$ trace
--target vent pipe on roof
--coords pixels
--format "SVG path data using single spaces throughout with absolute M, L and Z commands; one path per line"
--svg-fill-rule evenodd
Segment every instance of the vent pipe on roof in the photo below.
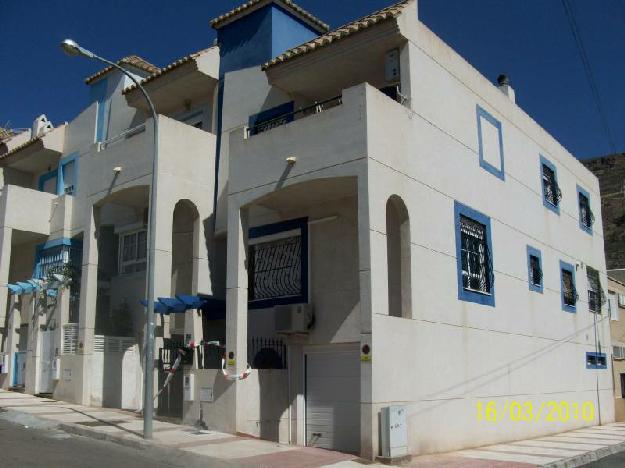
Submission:
M 497 79 L 498 87 L 502 93 L 504 93 L 514 104 L 515 100 L 515 90 L 511 87 L 509 77 L 504 74 L 500 74 Z

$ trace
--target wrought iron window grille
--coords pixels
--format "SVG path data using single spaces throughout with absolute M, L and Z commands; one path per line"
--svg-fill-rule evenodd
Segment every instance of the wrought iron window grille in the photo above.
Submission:
M 465 216 L 460 216 L 461 245 L 462 265 L 462 278 L 463 288 L 469 291 L 485 294 L 490 294 L 494 282 L 494 278 L 491 253 L 488 248 L 486 228 L 485 226 Z
M 562 192 L 557 182 L 556 178 L 555 171 L 548 166 L 543 164 L 542 168 L 543 172 L 542 176 L 543 184 L 543 195 L 546 201 L 557 208 L 562 198 Z
M 538 257 L 532 255 L 530 256 L 531 274 L 531 281 L 533 285 L 538 286 L 542 285 L 543 276 L 543 272 L 540 266 L 540 261 Z

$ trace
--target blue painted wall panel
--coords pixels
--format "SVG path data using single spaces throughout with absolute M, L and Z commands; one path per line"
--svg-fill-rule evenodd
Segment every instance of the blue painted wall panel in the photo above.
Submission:
M 317 32 L 304 23 L 293 17 L 284 10 L 276 5 L 272 7 L 272 58 L 277 56 L 289 49 L 313 39 L 318 36 Z

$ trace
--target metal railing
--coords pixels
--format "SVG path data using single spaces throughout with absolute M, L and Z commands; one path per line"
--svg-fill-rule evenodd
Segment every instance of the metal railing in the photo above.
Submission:
M 103 151 L 107 147 L 123 139 L 129 138 L 145 131 L 145 123 L 141 124 L 126 130 L 115 136 L 109 139 L 97 143 L 97 151 Z
M 248 137 L 262 133 L 272 129 L 286 124 L 295 120 L 320 113 L 342 104 L 342 96 L 341 95 L 322 101 L 313 103 L 314 104 L 289 113 L 282 114 L 274 118 L 258 122 L 248 129 Z
M 253 337 L 248 339 L 248 362 L 253 369 L 287 369 L 287 346 L 281 339 L 275 338 Z
M 94 352 L 109 353 L 115 353 L 132 352 L 136 343 L 135 337 L 122 337 L 99 335 L 95 335 L 94 338 L 93 348 Z
M 278 338 L 256 337 L 249 337 L 247 344 L 247 361 L 253 369 L 286 369 L 288 364 L 287 353 L 287 346 L 284 341 Z M 203 369 L 220 369 L 224 351 L 224 348 L 210 345 L 197 347 L 198 368 Z

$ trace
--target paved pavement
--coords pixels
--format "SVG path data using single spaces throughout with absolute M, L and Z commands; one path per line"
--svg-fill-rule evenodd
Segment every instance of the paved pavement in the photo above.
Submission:
M 0 390 L 0 406 L 5 412 L 3 418 L 9 417 L 23 425 L 29 425 L 27 421 L 39 421 L 45 424 L 54 424 L 56 428 L 69 433 L 113 442 L 144 451 L 148 455 L 159 454 L 156 459 L 175 467 L 183 460 L 188 460 L 182 466 L 193 467 L 195 463 L 211 466 L 310 468 L 329 466 L 336 468 L 361 468 L 365 465 L 377 466 L 348 454 L 312 448 L 303 448 L 212 431 L 199 431 L 191 427 L 155 420 L 153 441 L 145 441 L 141 438 L 142 420 L 135 413 L 114 409 L 89 407 Z M 625 450 L 625 423 L 614 423 L 609 425 L 590 427 L 554 435 L 443 454 L 413 458 L 408 466 L 423 468 L 437 467 L 458 468 L 527 468 L 535 466 L 554 468 L 571 468 L 584 465 Z M 616 465 L 600 464 L 595 466 L 625 466 L 625 457 L 616 456 Z M 3 444 L 0 436 L 0 454 L 3 453 Z M 601 463 L 610 463 L 610 458 Z
M 621 468 L 625 467 L 625 452 L 623 452 L 618 454 L 612 455 L 602 459 L 599 461 L 588 464 L 585 468 Z

